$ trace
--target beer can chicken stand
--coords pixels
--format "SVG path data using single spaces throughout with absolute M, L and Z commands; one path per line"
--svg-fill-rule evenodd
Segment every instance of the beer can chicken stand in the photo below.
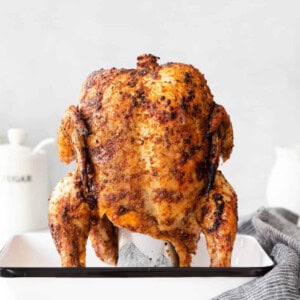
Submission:
M 51 195 L 49 205 L 49 224 L 54 241 L 61 258 L 62 267 L 72 267 L 85 266 L 85 252 L 87 239 L 90 238 L 97 256 L 107 263 L 116 264 L 118 257 L 118 228 L 148 235 L 154 238 L 168 242 L 173 246 L 178 256 L 179 266 L 183 267 L 190 266 L 192 256 L 196 251 L 201 231 L 205 236 L 212 267 L 230 267 L 231 254 L 237 229 L 237 195 L 218 168 L 220 158 L 225 162 L 230 156 L 233 146 L 233 131 L 229 116 L 223 107 L 215 103 L 211 92 L 203 75 L 191 65 L 179 63 L 170 63 L 159 65 L 155 56 L 148 54 L 139 56 L 136 69 L 101 69 L 90 74 L 83 86 L 78 106 L 70 106 L 63 117 L 58 132 L 58 151 L 60 159 L 66 163 L 76 160 L 76 169 L 58 183 Z

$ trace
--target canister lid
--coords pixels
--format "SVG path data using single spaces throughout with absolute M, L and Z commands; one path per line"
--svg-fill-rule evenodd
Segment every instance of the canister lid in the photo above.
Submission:
M 24 144 L 26 137 L 26 133 L 24 129 L 18 128 L 10 128 L 7 133 L 9 142 L 12 145 L 20 145 Z
M 31 154 L 31 149 L 28 147 L 24 145 L 24 143 L 26 139 L 26 132 L 24 129 L 20 128 L 12 128 L 8 130 L 7 134 L 9 143 L 7 144 L 0 144 L 0 149 L 1 155 L 5 155 L 6 153 L 12 155 L 12 154 L 17 155 L 27 155 Z M 4 157 L 0 157 L 1 160 Z

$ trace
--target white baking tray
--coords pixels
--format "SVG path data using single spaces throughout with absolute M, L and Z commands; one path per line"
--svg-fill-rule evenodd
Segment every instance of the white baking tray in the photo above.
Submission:
M 165 298 L 172 299 L 180 299 L 190 297 L 196 297 L 203 299 L 208 299 L 222 292 L 247 282 L 256 276 L 260 276 L 271 270 L 274 264 L 255 239 L 245 235 L 237 235 L 233 252 L 231 268 L 209 268 L 209 261 L 204 238 L 200 239 L 197 253 L 193 259 L 192 267 L 188 268 L 126 268 L 110 267 L 96 258 L 90 245 L 87 248 L 87 268 L 60 268 L 60 261 L 49 231 L 38 232 L 16 235 L 10 239 L 0 253 L 0 273 L 3 278 L 0 279 L 0 288 L 4 285 L 7 294 L 5 299 L 27 299 L 25 295 L 32 299 L 32 295 L 36 295 L 37 299 L 61 299 L 63 295 L 71 299 L 83 299 L 97 295 L 102 298 L 106 296 L 111 299 L 120 299 L 127 295 L 131 299 L 161 299 Z M 50 278 L 52 277 L 74 277 L 72 278 Z M 143 296 L 141 295 L 139 291 L 143 292 Z

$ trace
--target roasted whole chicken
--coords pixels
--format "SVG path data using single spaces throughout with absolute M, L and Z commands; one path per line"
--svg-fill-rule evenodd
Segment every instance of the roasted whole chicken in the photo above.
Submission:
M 69 267 L 85 266 L 86 241 L 89 237 L 97 255 L 104 262 L 116 264 L 118 256 L 118 239 L 117 228 L 123 228 L 171 243 L 176 251 L 181 267 L 190 266 L 192 254 L 196 252 L 197 245 L 201 231 L 205 235 L 212 267 L 229 267 L 237 228 L 237 197 L 235 192 L 218 169 L 220 157 L 224 163 L 230 156 L 233 146 L 233 132 L 230 119 L 224 108 L 214 102 L 212 94 L 203 75 L 193 66 L 180 63 L 170 63 L 159 65 L 155 56 L 149 54 L 138 56 L 137 69 L 101 69 L 92 73 L 83 84 L 79 105 L 68 107 L 62 120 L 58 133 L 58 150 L 60 159 L 66 163 L 76 160 L 76 169 L 58 183 L 51 195 L 49 206 L 49 226 L 58 251 L 61 257 L 62 266 Z

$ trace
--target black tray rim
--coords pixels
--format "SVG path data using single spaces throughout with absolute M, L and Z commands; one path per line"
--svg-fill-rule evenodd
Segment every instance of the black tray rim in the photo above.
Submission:
M 43 277 L 72 278 L 108 278 L 153 277 L 256 277 L 265 275 L 268 272 L 276 265 L 273 262 L 273 265 L 256 267 L 179 267 L 86 267 L 82 268 L 56 267 L 0 267 L 0 277 L 12 278 L 19 277 Z

